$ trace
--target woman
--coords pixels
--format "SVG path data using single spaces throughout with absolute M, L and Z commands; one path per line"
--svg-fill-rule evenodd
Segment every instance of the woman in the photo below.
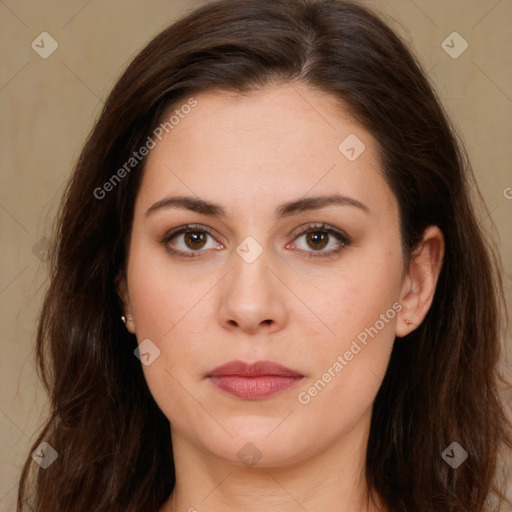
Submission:
M 235 510 L 452 511 L 484 511 L 500 490 L 496 470 L 501 450 L 511 446 L 510 425 L 499 396 L 501 380 L 498 367 L 505 312 L 498 257 L 481 233 L 470 198 L 471 170 L 424 72 L 397 36 L 369 10 L 351 2 L 328 0 L 221 0 L 201 7 L 162 32 L 140 52 L 114 87 L 78 161 L 62 205 L 54 238 L 51 283 L 42 309 L 37 345 L 42 376 L 51 398 L 52 412 L 23 469 L 17 510 L 22 511 L 29 495 L 35 511 L 226 511 Z

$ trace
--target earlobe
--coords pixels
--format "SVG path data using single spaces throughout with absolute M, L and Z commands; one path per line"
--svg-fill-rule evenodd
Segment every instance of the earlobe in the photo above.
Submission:
M 444 256 L 444 237 L 441 230 L 436 226 L 429 226 L 425 231 L 420 245 L 413 254 L 402 287 L 400 298 L 402 309 L 398 315 L 395 336 L 400 337 L 406 336 L 422 323 L 431 306 L 441 269 Z
M 130 333 L 135 334 L 135 325 L 132 316 L 126 316 L 126 318 L 123 314 L 121 317 L 121 319 L 125 324 L 127 329 Z

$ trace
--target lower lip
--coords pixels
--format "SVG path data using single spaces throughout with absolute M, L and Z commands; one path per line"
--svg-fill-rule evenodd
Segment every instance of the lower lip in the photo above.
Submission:
M 212 384 L 218 388 L 239 398 L 248 400 L 263 399 L 271 396 L 288 389 L 294 386 L 304 378 L 302 377 L 293 377 L 269 375 L 254 377 L 246 377 L 238 375 L 228 376 L 209 377 Z

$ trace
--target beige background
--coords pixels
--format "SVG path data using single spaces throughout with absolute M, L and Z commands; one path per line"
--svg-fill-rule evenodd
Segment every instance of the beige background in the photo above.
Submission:
M 46 282 L 46 265 L 43 257 L 45 241 L 65 181 L 108 92 L 123 68 L 143 45 L 173 19 L 205 2 L 201 1 L 159 0 L 122 2 L 118 0 L 55 0 L 44 2 L 21 0 L 0 0 L 0 104 L 2 114 L 0 124 L 0 238 L 1 242 L 0 293 L 2 335 L 0 369 L 0 511 L 14 511 L 20 467 L 46 411 L 46 399 L 36 375 L 33 349 L 37 316 Z M 498 237 L 506 271 L 505 280 L 510 311 L 512 268 L 512 199 L 506 199 L 506 187 L 512 187 L 510 125 L 512 110 L 512 81 L 510 64 L 512 0 L 390 0 L 366 2 L 385 15 L 413 47 L 434 83 L 447 110 L 464 140 L 488 209 L 482 216 L 483 224 Z M 48 32 L 58 43 L 58 49 L 47 59 L 41 58 L 30 46 L 41 32 Z M 453 59 L 442 48 L 441 43 L 456 30 L 470 45 L 459 58 Z

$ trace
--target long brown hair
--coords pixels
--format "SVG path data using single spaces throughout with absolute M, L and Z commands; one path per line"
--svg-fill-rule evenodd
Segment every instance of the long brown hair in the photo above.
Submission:
M 36 512 L 156 512 L 174 488 L 175 476 L 169 422 L 153 400 L 134 352 L 138 342 L 123 326 L 115 279 L 126 260 L 135 201 L 146 158 L 117 181 L 111 178 L 151 136 L 167 112 L 203 90 L 249 92 L 270 84 L 301 82 L 335 97 L 379 143 L 379 158 L 384 175 L 399 204 L 403 248 L 410 257 L 427 225 L 438 225 L 445 235 L 445 256 L 433 303 L 423 323 L 404 339 L 395 342 L 388 369 L 375 401 L 367 452 L 366 477 L 369 489 L 377 492 L 391 512 L 481 512 L 489 495 L 500 494 L 495 478 L 500 450 L 512 446 L 511 426 L 498 393 L 506 378 L 499 372 L 500 345 L 508 322 L 496 248 L 484 236 L 472 202 L 480 197 L 462 145 L 455 134 L 423 70 L 398 36 L 374 13 L 354 2 L 330 0 L 221 0 L 201 6 L 160 33 L 137 55 L 114 87 L 82 151 L 63 197 L 50 253 L 50 283 L 41 312 L 37 335 L 37 368 L 50 397 L 51 414 L 34 443 L 33 451 L 45 440 L 59 455 L 45 470 L 28 457 L 21 476 L 18 498 L 18 512 L 30 504 Z M 454 441 L 469 453 L 467 460 L 454 470 L 440 455 Z

